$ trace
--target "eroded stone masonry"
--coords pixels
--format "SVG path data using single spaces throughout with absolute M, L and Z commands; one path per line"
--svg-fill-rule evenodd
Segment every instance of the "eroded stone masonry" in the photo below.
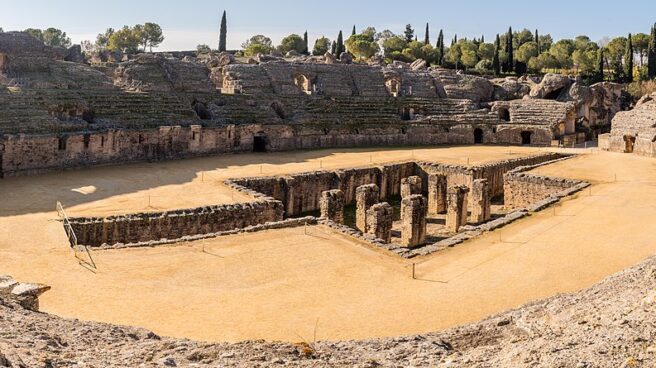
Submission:
M 426 67 L 425 63 L 407 64 L 398 62 L 387 66 L 340 63 L 332 55 L 286 59 L 263 55 L 240 64 L 228 53 L 201 55 L 182 53 L 127 55 L 111 54 L 96 55 L 89 64 L 81 62 L 78 47 L 67 50 L 48 47 L 25 33 L 0 32 L 0 176 L 31 174 L 48 170 L 147 160 L 162 160 L 194 156 L 239 152 L 272 151 L 333 147 L 499 143 L 514 144 L 550 145 L 557 141 L 568 144 L 609 131 L 611 119 L 620 109 L 621 86 L 605 82 L 587 87 L 576 80 L 558 75 L 547 75 L 541 80 L 526 78 L 491 79 L 458 74 L 449 70 Z

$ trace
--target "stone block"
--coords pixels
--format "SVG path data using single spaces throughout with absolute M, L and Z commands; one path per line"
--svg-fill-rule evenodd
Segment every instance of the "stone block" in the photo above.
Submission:
M 414 248 L 424 243 L 426 238 L 426 225 L 427 199 L 420 195 L 412 195 L 402 199 L 401 205 L 401 219 L 402 223 L 401 238 L 402 246 L 409 248 Z
M 367 221 L 366 219 L 368 210 L 379 201 L 380 192 L 378 186 L 374 184 L 370 184 L 357 187 L 356 190 L 356 228 L 363 233 L 367 233 Z
M 472 207 L 470 221 L 475 224 L 479 224 L 490 220 L 491 216 L 490 189 L 488 180 L 484 179 L 478 179 L 473 181 L 472 189 L 470 194 L 471 200 L 471 209 Z
M 454 186 L 448 189 L 447 196 L 447 211 L 446 226 L 449 232 L 458 232 L 459 228 L 467 223 L 468 216 L 468 211 L 467 196 L 470 189 L 466 186 L 462 185 L 460 186 Z
M 436 215 L 442 212 L 446 211 L 447 181 L 447 177 L 445 175 L 435 174 L 431 174 L 428 178 L 428 215 Z
M 327 219 L 335 222 L 340 224 L 344 224 L 344 193 L 340 190 L 331 190 L 327 191 L 323 191 L 321 195 L 320 202 L 320 208 L 321 218 Z
M 411 176 L 401 180 L 401 197 L 404 198 L 411 196 L 411 195 L 422 194 L 422 179 L 418 176 Z
M 391 233 L 393 222 L 393 209 L 391 205 L 386 202 L 373 205 L 367 212 L 366 220 L 367 222 L 367 233 L 373 235 L 377 238 L 382 240 L 386 243 L 390 243 L 391 239 Z

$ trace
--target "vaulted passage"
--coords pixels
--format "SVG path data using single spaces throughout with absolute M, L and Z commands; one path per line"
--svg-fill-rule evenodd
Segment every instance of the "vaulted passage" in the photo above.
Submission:
M 267 147 L 266 136 L 263 134 L 259 134 L 254 136 L 253 152 L 267 152 Z
M 625 147 L 624 153 L 633 153 L 636 139 L 634 136 L 629 135 L 625 135 L 624 137 Z
M 477 144 L 482 144 L 484 135 L 483 130 L 479 128 L 478 128 L 474 130 L 474 143 Z
M 521 134 L 522 145 L 530 145 L 531 143 L 532 132 L 528 131 L 522 131 Z

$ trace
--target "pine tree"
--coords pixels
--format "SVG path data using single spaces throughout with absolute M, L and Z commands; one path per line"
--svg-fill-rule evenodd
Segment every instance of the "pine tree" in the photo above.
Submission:
M 500 37 L 497 33 L 496 37 L 495 46 L 495 51 L 492 63 L 492 67 L 494 72 L 497 76 L 501 74 L 501 68 L 499 55 L 500 51 Z
M 407 24 L 404 32 L 404 36 L 407 43 L 412 42 L 414 39 L 414 31 L 411 26 L 410 24 Z
M 343 40 L 343 34 L 341 29 L 337 38 L 337 42 L 336 46 L 335 55 L 339 57 L 341 54 L 342 53 L 346 51 L 345 48 Z
M 656 24 L 652 28 L 649 45 L 648 52 L 648 79 L 652 79 L 656 78 Z
M 303 37 L 304 42 L 304 46 L 303 53 L 305 55 L 309 55 L 309 49 L 308 38 L 308 34 L 306 30 Z
M 357 34 L 356 30 L 356 26 L 354 24 L 352 31 L 352 35 L 356 35 Z
M 427 22 L 426 26 L 425 35 L 424 43 L 425 45 L 429 45 L 430 43 L 429 29 L 429 25 Z
M 598 56 L 598 62 L 596 70 L 596 80 L 601 83 L 604 79 L 604 64 L 605 66 L 604 59 L 604 54 L 603 47 L 599 49 Z
M 506 73 L 510 73 L 514 71 L 514 62 L 513 37 L 512 27 L 509 27 L 508 33 L 506 37 L 506 41 L 505 50 L 507 58 L 504 70 Z
M 537 45 L 537 52 L 539 56 L 541 54 L 541 50 L 540 46 L 538 30 L 536 28 L 535 33 L 535 39 L 534 41 Z
M 219 46 L 218 48 L 219 52 L 226 51 L 227 35 L 227 22 L 226 11 L 224 11 L 222 16 L 220 28 L 219 42 Z
M 624 78 L 626 83 L 630 83 L 633 82 L 633 77 L 634 61 L 633 63 L 634 55 L 634 51 L 632 43 L 632 35 L 629 33 L 624 56 Z

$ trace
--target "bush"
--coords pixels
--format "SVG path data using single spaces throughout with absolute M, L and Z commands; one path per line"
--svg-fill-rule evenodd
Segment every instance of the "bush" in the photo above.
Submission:
M 647 81 L 641 82 L 640 81 L 634 82 L 628 85 L 627 91 L 631 96 L 634 102 L 639 100 L 643 96 L 656 92 L 656 80 Z

